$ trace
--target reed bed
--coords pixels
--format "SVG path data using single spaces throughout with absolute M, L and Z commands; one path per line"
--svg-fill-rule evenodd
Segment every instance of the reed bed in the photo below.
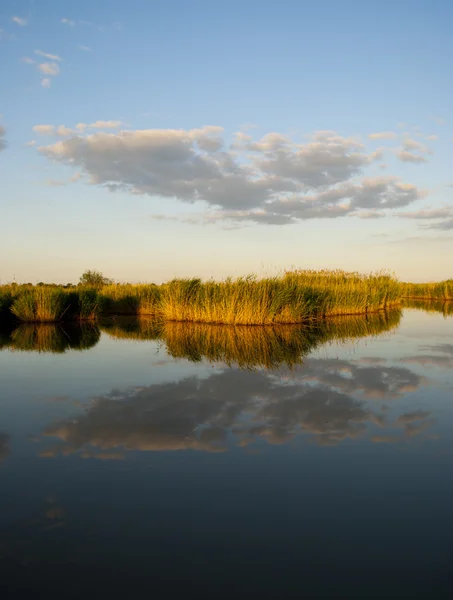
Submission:
M 441 282 L 433 283 L 422 283 L 418 284 L 410 283 L 400 283 L 400 294 L 402 298 L 448 301 L 453 300 L 453 279 L 449 279 Z
M 297 270 L 285 272 L 280 276 L 259 279 L 251 276 L 220 281 L 193 279 L 175 279 L 163 284 L 112 284 L 99 287 L 80 286 L 69 288 L 54 286 L 0 286 L 0 308 L 1 318 L 11 315 L 23 322 L 53 322 L 73 320 L 93 320 L 106 315 L 149 315 L 165 321 L 242 325 L 267 325 L 305 323 L 336 316 L 366 314 L 387 310 L 399 304 L 402 296 L 427 297 L 444 300 L 453 298 L 453 285 L 452 280 L 438 284 L 403 284 L 387 273 L 362 274 L 353 272 Z
M 402 300 L 402 307 L 406 308 L 410 308 L 420 310 L 426 312 L 430 312 L 443 314 L 445 318 L 453 316 L 453 301 L 441 301 L 435 300 L 417 299 L 407 298 Z
M 397 309 L 392 311 L 352 317 L 336 318 L 309 324 L 305 326 L 295 325 L 280 325 L 249 327 L 161 321 L 146 317 L 105 320 L 100 321 L 101 329 L 111 336 L 120 339 L 147 340 L 162 340 L 166 345 L 168 353 L 175 358 L 184 358 L 196 362 L 206 359 L 213 362 L 235 363 L 244 368 L 276 368 L 282 365 L 291 366 L 301 363 L 306 356 L 322 343 L 337 341 L 342 342 L 352 339 L 381 334 L 397 327 L 401 317 L 401 311 Z

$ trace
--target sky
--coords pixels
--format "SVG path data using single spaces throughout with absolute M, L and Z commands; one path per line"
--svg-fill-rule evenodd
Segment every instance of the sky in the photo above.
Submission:
M 453 79 L 450 74 L 453 55 L 453 3 L 449 0 L 382 0 L 378 3 L 359 0 L 227 0 L 79 0 L 3 0 L 0 11 L 0 214 L 3 227 L 0 239 L 0 281 L 75 283 L 86 269 L 98 270 L 117 281 L 166 281 L 175 277 L 221 278 L 254 273 L 262 277 L 293 269 L 341 269 L 365 272 L 384 270 L 405 281 L 432 281 L 453 277 L 453 173 L 450 166 L 453 149 Z

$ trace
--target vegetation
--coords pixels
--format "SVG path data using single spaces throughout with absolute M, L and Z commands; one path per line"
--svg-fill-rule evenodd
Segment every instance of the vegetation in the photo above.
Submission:
M 27 323 L 0 333 L 0 348 L 8 348 L 14 351 L 29 351 L 40 352 L 63 353 L 70 349 L 75 350 L 83 350 L 92 347 L 99 341 L 100 335 L 100 330 L 95 324 L 89 323 L 83 323 L 79 324 L 71 323 L 63 325 L 34 323 L 30 324 Z
M 322 321 L 305 326 L 295 325 L 278 325 L 257 327 L 212 325 L 196 323 L 164 322 L 147 317 L 135 318 L 107 319 L 100 321 L 100 328 L 110 336 L 121 339 L 148 340 L 161 340 L 165 342 L 169 354 L 175 358 L 184 358 L 196 362 L 206 359 L 217 362 L 235 363 L 244 368 L 254 368 L 258 367 L 273 368 L 285 365 L 290 367 L 303 362 L 304 357 L 314 350 L 318 345 L 330 341 L 344 341 L 372 335 L 378 335 L 397 327 L 402 313 L 398 309 L 394 311 Z
M 420 283 L 422 284 L 404 283 L 400 283 L 401 295 L 404 298 L 415 298 L 429 300 L 448 301 L 453 299 L 453 278 L 445 281 L 436 283 Z
M 341 315 L 368 314 L 386 310 L 399 305 L 403 298 L 427 298 L 443 301 L 453 299 L 453 280 L 434 284 L 417 284 L 401 283 L 386 273 L 364 275 L 337 270 L 333 271 L 297 271 L 285 272 L 281 276 L 259 279 L 253 276 L 220 281 L 193 279 L 175 279 L 165 284 L 115 284 L 97 271 L 87 271 L 82 275 L 79 286 L 33 285 L 16 285 L 0 286 L 0 316 L 2 320 L 13 317 L 23 322 L 54 322 L 76 320 L 92 320 L 104 315 L 149 315 L 164 321 L 241 325 L 265 325 L 309 323 Z
M 96 288 L 100 288 L 106 285 L 110 285 L 114 281 L 106 277 L 100 272 L 92 270 L 86 270 L 82 275 L 79 280 L 79 284 L 85 286 L 90 286 Z
M 453 316 L 453 302 L 447 301 L 428 300 L 420 299 L 409 299 L 411 298 L 402 300 L 402 305 L 404 308 L 408 308 L 420 310 L 426 312 L 441 313 L 445 318 Z

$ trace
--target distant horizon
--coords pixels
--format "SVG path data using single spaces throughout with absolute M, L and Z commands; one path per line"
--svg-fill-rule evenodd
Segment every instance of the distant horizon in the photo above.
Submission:
M 364 273 L 387 270 L 405 282 L 441 281 L 453 277 L 453 178 L 450 159 L 453 149 L 453 81 L 451 76 L 453 4 L 446 0 L 420 1 L 384 0 L 378 5 L 327 0 L 312 4 L 294 0 L 231 2 L 167 0 L 97 3 L 87 1 L 34 4 L 26 0 L 5 0 L 0 22 L 3 77 L 0 86 L 0 163 L 2 170 L 0 261 L 1 281 L 73 283 L 86 268 L 94 268 L 119 281 L 167 281 L 176 277 L 226 278 L 255 273 L 259 276 L 294 269 L 339 269 Z

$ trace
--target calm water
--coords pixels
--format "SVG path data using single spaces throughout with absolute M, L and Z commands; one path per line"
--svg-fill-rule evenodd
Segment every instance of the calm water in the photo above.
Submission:
M 303 597 L 414 598 L 453 598 L 453 317 L 410 309 L 386 318 L 344 320 L 326 331 L 308 332 L 295 327 L 270 330 L 177 325 L 160 328 L 151 323 L 119 320 L 104 323 L 101 328 L 21 328 L 0 333 L 0 556 L 2 597 L 17 597 L 21 591 L 72 597 L 114 596 L 160 598 L 174 593 L 202 592 L 210 597 Z

